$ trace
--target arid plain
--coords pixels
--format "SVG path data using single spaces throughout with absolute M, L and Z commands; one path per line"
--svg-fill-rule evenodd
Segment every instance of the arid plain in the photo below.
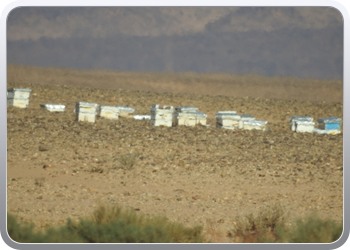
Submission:
M 28 109 L 7 107 L 7 207 L 9 212 L 18 216 L 22 222 L 34 222 L 37 228 L 63 224 L 68 217 L 75 219 L 90 215 L 98 204 L 110 205 L 118 204 L 148 215 L 164 215 L 170 219 L 189 225 L 203 225 L 205 231 L 211 230 L 210 238 L 218 242 L 231 242 L 235 239 L 225 237 L 228 231 L 234 227 L 239 216 L 278 204 L 284 206 L 289 222 L 317 211 L 321 217 L 341 221 L 343 217 L 343 134 L 329 135 L 310 133 L 295 133 L 290 130 L 288 119 L 294 115 L 311 116 L 315 119 L 333 116 L 343 118 L 343 86 L 341 81 L 327 81 L 286 78 L 272 78 L 255 76 L 205 75 L 190 73 L 141 73 L 92 70 L 49 69 L 9 65 L 7 88 L 32 88 Z M 207 123 L 212 127 L 151 127 L 149 121 L 120 118 L 116 121 L 100 118 L 94 123 L 77 122 L 73 110 L 77 101 L 93 102 L 103 105 L 119 105 L 135 107 L 135 114 L 150 114 L 150 105 L 155 104 L 165 104 L 175 106 L 195 106 L 208 115 Z M 270 132 L 216 129 L 214 115 L 219 110 L 234 110 L 241 114 L 251 114 L 258 120 L 268 121 Z M 41 103 L 65 104 L 66 111 L 62 113 L 51 113 L 40 108 Z

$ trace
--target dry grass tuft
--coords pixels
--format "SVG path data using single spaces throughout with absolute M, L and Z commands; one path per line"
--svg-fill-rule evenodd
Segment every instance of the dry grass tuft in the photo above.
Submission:
M 116 158 L 115 160 L 120 163 L 121 167 L 126 170 L 130 170 L 136 163 L 140 154 L 138 153 L 132 153 L 128 154 L 122 155 Z
M 285 225 L 286 213 L 284 207 L 278 203 L 276 203 L 265 207 L 256 214 L 250 213 L 242 217 L 236 216 L 236 224 L 234 228 L 229 231 L 229 235 L 235 238 L 235 241 L 247 243 L 252 243 L 261 241 L 263 239 L 274 239 L 274 232 L 277 227 L 282 227 Z
M 218 229 L 217 224 L 214 219 L 206 219 L 206 237 L 208 242 L 217 243 L 221 243 L 225 242 L 225 236 L 223 232 Z
M 34 182 L 36 186 L 43 187 L 45 183 L 45 181 L 46 181 L 44 177 L 39 177 L 41 178 L 35 178 L 35 181 Z
M 93 173 L 103 173 L 105 171 L 104 167 L 100 166 L 91 166 L 88 171 L 88 172 Z

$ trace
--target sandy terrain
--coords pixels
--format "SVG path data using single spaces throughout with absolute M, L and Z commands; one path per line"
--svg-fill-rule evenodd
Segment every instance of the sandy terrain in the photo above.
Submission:
M 285 207 L 290 221 L 316 211 L 322 217 L 341 221 L 343 212 L 343 135 L 328 135 L 295 133 L 290 130 L 288 119 L 294 115 L 305 115 L 317 118 L 335 116 L 343 118 L 343 108 L 340 102 L 326 102 L 203 95 L 110 89 L 85 88 L 77 86 L 9 83 L 7 87 L 32 88 L 29 107 L 25 109 L 7 107 L 7 157 L 8 211 L 18 216 L 24 222 L 33 221 L 37 228 L 63 224 L 68 217 L 75 219 L 88 215 L 100 204 L 119 204 L 150 215 L 165 215 L 170 219 L 190 225 L 201 224 L 206 231 L 209 225 L 215 228 L 223 237 L 235 224 L 236 216 L 256 211 L 277 202 Z M 74 104 L 78 101 L 94 102 L 103 105 L 121 105 L 135 107 L 135 114 L 149 114 L 150 105 L 158 103 L 179 106 L 196 106 L 208 115 L 208 123 L 214 127 L 151 127 L 148 122 L 124 118 L 115 121 L 98 118 L 94 124 L 75 121 Z M 251 114 L 258 120 L 268 120 L 271 132 L 256 131 L 230 130 L 215 128 L 214 114 L 220 110 L 234 110 L 241 114 Z M 40 108 L 39 103 L 66 104 L 66 113 L 51 113 Z M 126 155 L 134 159 L 135 163 L 130 169 L 119 161 Z M 215 239 L 221 242 L 229 242 L 233 240 L 224 237 Z

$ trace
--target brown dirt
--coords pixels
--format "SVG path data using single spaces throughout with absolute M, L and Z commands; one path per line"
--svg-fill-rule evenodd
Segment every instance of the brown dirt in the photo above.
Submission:
M 278 202 L 286 208 L 290 221 L 315 211 L 322 217 L 343 220 L 343 135 L 327 135 L 295 133 L 289 130 L 288 118 L 294 115 L 307 115 L 315 118 L 334 116 L 343 118 L 343 108 L 340 102 L 335 103 L 222 96 L 216 96 L 174 93 L 164 93 L 88 88 L 73 86 L 9 83 L 8 87 L 32 88 L 29 107 L 25 109 L 7 107 L 7 159 L 8 211 L 20 217 L 23 222 L 33 221 L 37 228 L 63 224 L 68 217 L 75 219 L 91 214 L 98 204 L 119 204 L 150 215 L 166 215 L 169 219 L 191 225 L 201 224 L 216 242 L 229 242 L 233 240 L 223 236 L 234 226 L 236 217 Z M 219 110 L 235 110 L 240 114 L 251 114 L 259 120 L 268 120 L 271 131 L 267 132 L 258 131 L 226 130 L 213 127 L 151 127 L 148 122 L 124 118 L 115 121 L 98 118 L 94 124 L 75 121 L 74 106 L 76 101 L 94 102 L 103 105 L 126 105 L 136 108 L 135 114 L 148 114 L 151 104 L 164 104 L 176 106 L 195 106 L 209 115 L 208 124 L 215 125 L 214 114 Z M 66 113 L 51 113 L 40 108 L 39 103 L 66 104 Z M 118 160 L 122 155 L 138 153 L 135 164 L 128 170 Z

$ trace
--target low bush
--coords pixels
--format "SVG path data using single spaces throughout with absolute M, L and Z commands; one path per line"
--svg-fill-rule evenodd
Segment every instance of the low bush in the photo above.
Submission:
M 34 224 L 26 225 L 22 225 L 18 223 L 16 217 L 8 213 L 7 218 L 7 224 L 8 234 L 12 240 L 21 243 L 82 243 L 83 239 L 80 236 L 64 227 L 60 227 L 56 229 L 52 228 L 47 229 L 45 232 L 34 232 Z
M 138 153 L 132 153 L 128 154 L 122 155 L 114 159 L 122 166 L 120 167 L 126 170 L 130 170 L 136 163 L 140 154 Z
M 198 226 L 194 227 L 185 227 L 183 224 L 169 221 L 166 217 L 159 216 L 155 217 L 151 217 L 140 214 L 131 209 L 123 209 L 118 206 L 108 207 L 100 205 L 91 216 L 81 219 L 77 222 L 68 219 L 66 224 L 60 227 L 54 228 L 49 228 L 44 231 L 35 231 L 33 223 L 29 225 L 18 223 L 16 217 L 10 214 L 7 215 L 7 227 L 9 236 L 15 241 L 21 243 L 202 243 L 209 242 L 204 239 L 202 227 Z M 342 233 L 343 229 L 343 224 L 330 220 L 324 220 L 315 215 L 310 215 L 303 220 L 299 218 L 292 226 L 287 227 L 285 223 L 285 213 L 283 208 L 277 204 L 266 208 L 257 213 L 256 216 L 249 214 L 243 217 L 237 218 L 236 226 L 228 233 L 233 237 L 235 242 L 256 243 L 330 243 L 338 240 Z
M 283 208 L 278 205 L 271 208 L 262 210 L 255 216 L 251 213 L 243 217 L 237 218 L 236 225 L 229 233 L 230 236 L 234 238 L 236 242 L 251 243 L 330 243 L 339 239 L 343 230 L 343 223 L 338 223 L 332 220 L 324 220 L 320 218 L 315 214 L 311 214 L 304 219 L 297 219 L 293 225 L 289 227 L 286 226 L 285 221 L 285 214 Z
M 294 227 L 290 230 L 287 238 L 289 243 L 330 243 L 335 241 L 339 239 L 343 231 L 343 223 L 338 223 L 334 221 L 330 220 L 323 220 L 314 214 L 308 217 L 304 220 L 298 219 Z M 278 235 L 284 235 L 281 233 Z
M 123 209 L 118 206 L 110 207 L 100 206 L 90 217 L 82 219 L 77 222 L 68 219 L 66 225 L 56 228 L 50 228 L 43 232 L 33 232 L 34 225 L 27 226 L 18 224 L 16 218 L 12 215 L 8 214 L 8 231 L 9 235 L 14 241 L 24 243 L 83 243 L 200 243 L 205 241 L 202 232 L 202 227 L 199 226 L 191 228 L 175 222 L 171 222 L 165 217 L 150 217 L 140 214 L 136 214 L 136 212 L 130 209 Z
M 285 223 L 285 215 L 286 213 L 284 209 L 280 204 L 276 203 L 277 204 L 272 204 L 262 209 L 255 214 L 250 213 L 242 217 L 236 217 L 236 224 L 234 228 L 229 231 L 229 235 L 235 238 L 239 241 L 249 243 L 254 243 L 264 241 L 273 241 L 275 237 L 275 229 L 277 228 L 284 227 Z

